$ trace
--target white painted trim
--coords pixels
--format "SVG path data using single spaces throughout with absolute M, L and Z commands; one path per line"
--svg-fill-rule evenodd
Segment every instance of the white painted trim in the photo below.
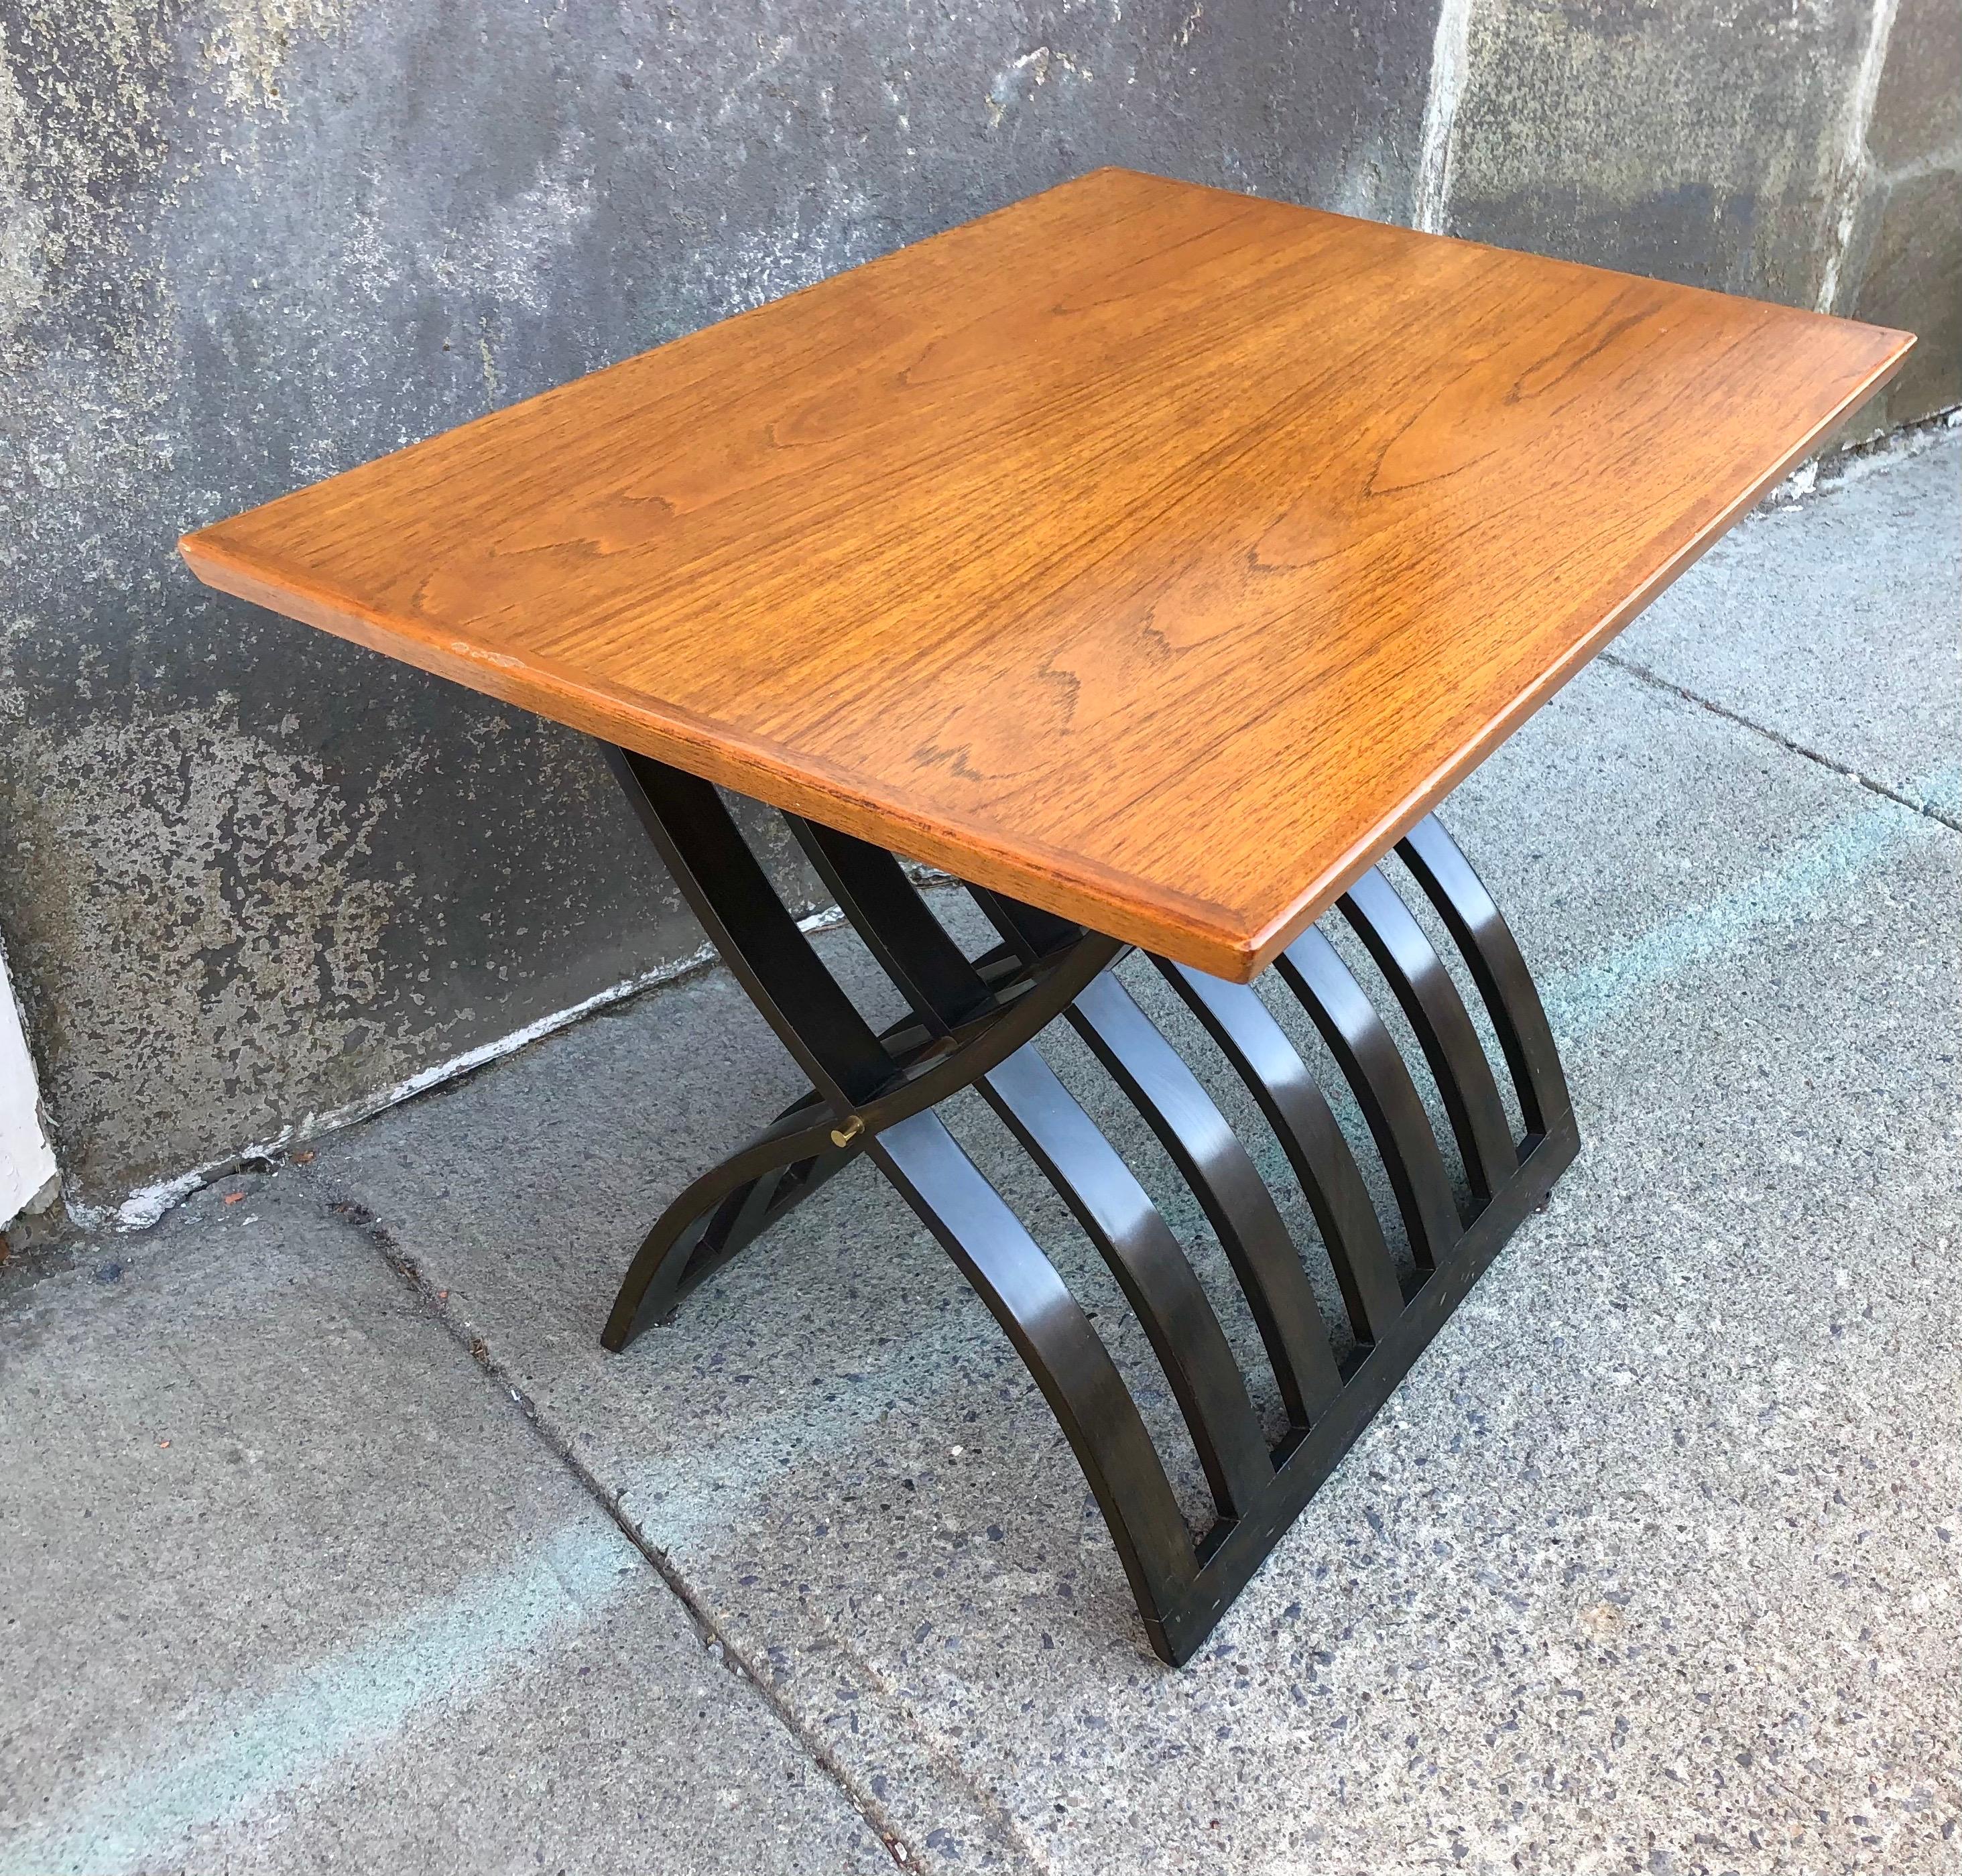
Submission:
M 4 954 L 0 954 L 0 1227 L 13 1220 L 57 1176 L 56 1162 L 42 1124 L 37 1078 L 7 972 Z
M 1423 232 L 1443 233 L 1448 212 L 1453 132 L 1466 81 L 1472 0 L 1443 0 L 1436 28 L 1429 86 L 1424 116 L 1412 211 L 1412 226 Z

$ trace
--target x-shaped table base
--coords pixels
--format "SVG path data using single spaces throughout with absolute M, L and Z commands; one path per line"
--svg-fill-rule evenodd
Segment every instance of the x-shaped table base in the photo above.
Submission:
M 791 829 L 911 1014 L 882 1035 L 867 1024 L 782 903 L 711 784 L 650 759 L 612 749 L 614 769 L 683 893 L 731 970 L 813 1083 L 809 1093 L 672 1202 L 633 1259 L 602 1337 L 616 1350 L 862 1151 L 903 1195 L 997 1318 L 1052 1408 L 1103 1511 L 1155 1651 L 1174 1666 L 1190 1658 L 1487 1265 L 1574 1156 L 1578 1139 L 1558 1055 L 1529 973 L 1497 906 L 1440 825 L 1426 818 L 1397 851 L 1459 950 L 1503 1055 L 1524 1131 L 1516 1138 L 1494 1069 L 1455 981 L 1401 896 L 1372 868 L 1339 902 L 1406 1018 L 1440 1096 L 1464 1172 L 1462 1205 L 1411 1071 L 1385 1024 L 1327 937 L 1312 927 L 1274 967 L 1312 1018 L 1366 1120 L 1414 1264 L 1401 1274 L 1355 1155 L 1305 1063 L 1254 989 L 1152 959 L 1245 1082 L 1285 1151 L 1335 1271 L 1353 1345 L 1338 1361 L 1299 1251 L 1254 1162 L 1187 1062 L 1110 970 L 1130 947 L 992 892 L 970 888 L 1001 942 L 970 960 L 887 851 L 793 816 Z M 1030 1154 L 1104 1258 L 1162 1365 L 1211 1488 L 1216 1521 L 1193 1536 L 1139 1411 L 1104 1342 L 1038 1243 L 934 1113 L 937 1103 L 975 1087 Z M 1269 1442 L 1217 1316 L 1179 1242 L 1132 1171 L 1032 1044 L 1059 1016 L 1077 1030 L 1163 1145 L 1216 1233 L 1256 1322 L 1288 1417 L 1285 1435 Z

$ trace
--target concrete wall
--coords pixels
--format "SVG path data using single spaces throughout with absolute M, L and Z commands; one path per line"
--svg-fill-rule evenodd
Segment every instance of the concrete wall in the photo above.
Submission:
M 1953 0 L 1801 0 L 1721 8 L 1687 0 L 1277 5 L 1270 0 L 1114 0 L 1038 8 L 986 0 L 529 5 L 497 0 L 2 0 L 0 180 L 0 914 L 74 1206 L 97 1206 L 339 1109 L 693 951 L 700 941 L 579 739 L 197 587 L 171 551 L 179 532 L 713 320 L 1096 165 L 1110 161 L 1889 320 L 1945 335 L 1875 421 L 1903 421 L 1957 398 Z
M 1919 354 L 1887 398 L 1855 417 L 1845 433 L 1853 440 L 1953 406 L 1962 395 L 1962 11 L 1944 0 L 1782 0 L 1712 5 L 1711 0 L 1448 0 L 1440 46 L 1459 35 L 1456 107 L 1450 111 L 1433 225 L 1455 234 L 1905 327 L 1922 336 Z
M 1871 420 L 1882 424 L 1908 421 L 1957 403 L 1962 380 L 1962 10 L 1954 0 L 1900 0 L 1883 49 L 1854 189 L 1841 203 L 1845 264 L 1836 282 L 1832 310 L 1916 331 L 1921 344 Z

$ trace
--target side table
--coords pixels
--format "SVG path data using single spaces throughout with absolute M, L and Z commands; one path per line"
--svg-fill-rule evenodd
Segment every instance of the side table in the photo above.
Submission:
M 1823 316 L 1107 169 L 186 537 L 184 556 L 208 583 L 592 733 L 721 955 L 809 1079 L 810 1091 L 675 1198 L 632 1261 L 602 1336 L 617 1350 L 862 1153 L 904 1197 L 998 1318 L 1056 1415 L 1102 1509 L 1155 1651 L 1188 1659 L 1497 1251 L 1574 1157 L 1578 1136 L 1557 1050 L 1526 963 L 1494 900 L 1431 812 L 1448 791 L 1900 365 L 1909 337 Z M 1214 1521 L 1195 1534 L 1107 1347 L 1043 1251 L 935 1113 L 970 1087 L 998 1113 L 1105 1259 L 1165 1372 L 1212 1491 Z M 1037 1045 L 1059 1018 L 1079 1034 L 1188 1184 L 1246 1297 L 1286 1421 L 1270 1438 L 1185 1246 Z M 1257 1102 L 1307 1203 L 1347 1319 L 1334 1338 L 1275 1196 L 1190 1063 L 1110 969 L 1133 947 L 1146 954 Z M 736 827 L 717 785 L 776 807 L 909 1012 L 879 1034 L 827 970 Z M 1349 1136 L 1254 980 L 1270 969 L 1324 1040 L 1366 1123 Z M 966 881 L 997 941 L 970 956 L 915 890 L 899 855 Z M 1316 922 L 1331 914 L 1353 930 L 1388 1001 L 1379 1009 Z M 1428 901 L 1463 965 L 1453 973 L 1412 909 Z M 1489 1059 L 1459 983 L 1483 1006 L 1499 1055 Z M 1379 1214 L 1363 1166 L 1374 1155 L 1392 1201 Z M 1407 1061 L 1383 1015 L 1393 1003 L 1417 1047 Z

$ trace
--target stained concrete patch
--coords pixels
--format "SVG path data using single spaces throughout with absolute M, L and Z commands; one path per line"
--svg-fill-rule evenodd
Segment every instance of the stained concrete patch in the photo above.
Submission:
M 154 1235 L 82 1247 L 56 1267 L 0 1278 L 0 1523 L 8 1563 L 0 1615 L 0 1870 L 29 1873 L 184 1869 L 871 1871 L 891 1866 L 884 1849 L 757 1695 L 710 1653 L 668 1587 L 494 1386 L 356 1231 L 288 1176 L 232 1182 L 188 1205 Z
M 1464 89 L 1452 136 L 1447 232 L 1804 306 L 1817 304 L 1827 257 L 1823 228 L 1841 191 L 1845 119 L 1874 19 L 1871 0 L 1813 0 L 1793 8 L 1710 8 L 1695 0 L 1652 0 L 1641 6 L 1545 5 L 1536 0 L 1481 0 L 1471 8 Z
M 1899 462 L 1881 464 L 1820 499 L 1763 513 L 1734 531 L 1619 640 L 1612 654 L 1962 823 L 1962 434 Z
M 1069 1451 L 1005 1342 L 898 1200 L 862 1169 L 845 1175 L 622 1357 L 599 1351 L 596 1334 L 631 1244 L 662 1200 L 795 1082 L 766 1034 L 719 973 L 560 1038 L 529 1059 L 366 1129 L 322 1157 L 323 1179 L 373 1208 L 497 1363 L 908 1846 L 935 1869 L 1935 1871 L 1958 1817 L 1957 1596 L 1962 1324 L 1944 1270 L 1962 1229 L 1954 1037 L 1957 840 L 1948 830 L 1708 712 L 1606 669 L 1583 679 L 1455 798 L 1448 817 L 1510 908 L 1561 1024 L 1587 1146 L 1545 1216 L 1531 1222 L 1190 1668 L 1170 1674 L 1146 1655 L 1114 1555 Z M 1027 1177 L 979 1119 L 955 1116 L 984 1168 L 1011 1190 Z M 1057 1261 L 1088 1290 L 1091 1261 L 1066 1241 Z
M 1919 340 L 1896 379 L 1883 394 L 1879 412 L 1849 427 L 1853 436 L 1873 433 L 1889 422 L 1909 421 L 1955 407 L 1962 397 L 1962 253 L 1947 234 L 1962 224 L 1962 163 L 1951 143 L 1948 163 L 1916 168 L 1885 181 L 1873 215 L 1874 229 L 1855 312 L 1862 321 L 1914 331 Z
M 1857 292 L 1840 307 L 1864 319 L 1915 331 L 1922 340 L 1883 399 L 1882 420 L 1898 424 L 1955 405 L 1962 397 L 1962 246 L 1946 237 L 1962 223 L 1962 49 L 1950 0 L 1898 0 L 1865 143 L 1865 191 L 1856 238 Z

